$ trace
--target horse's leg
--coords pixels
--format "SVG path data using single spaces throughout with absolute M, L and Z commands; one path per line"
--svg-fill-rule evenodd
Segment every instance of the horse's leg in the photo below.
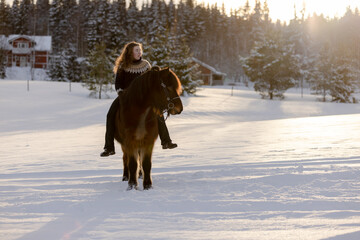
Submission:
M 128 164 L 129 160 L 128 157 L 128 153 L 127 155 L 124 151 L 123 156 L 123 176 L 122 181 L 128 181 L 129 179 L 129 171 Z
M 141 178 L 142 180 L 143 175 L 142 162 L 143 155 L 143 151 L 140 150 L 139 153 L 140 158 L 139 165 L 139 176 L 138 174 L 140 180 Z
M 152 157 L 153 145 L 150 145 L 145 149 L 142 161 L 142 166 L 144 175 L 143 178 L 143 186 L 144 190 L 148 190 L 148 189 L 152 188 L 151 168 L 152 166 Z
M 138 183 L 138 154 L 136 150 L 133 154 L 130 154 L 128 160 L 129 158 L 129 163 L 128 165 L 129 169 L 129 173 L 128 190 L 134 189 L 133 188 L 137 189 Z

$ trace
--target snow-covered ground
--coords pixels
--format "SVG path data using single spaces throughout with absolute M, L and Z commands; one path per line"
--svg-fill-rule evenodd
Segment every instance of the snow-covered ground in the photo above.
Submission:
M 116 155 L 106 158 L 99 158 L 104 142 L 105 116 L 115 94 L 111 93 L 109 99 L 100 100 L 88 98 L 88 91 L 75 83 L 69 93 L 67 83 L 39 81 L 30 81 L 30 92 L 26 91 L 26 81 L 0 80 L 0 239 L 23 239 L 42 240 L 65 239 L 263 239 L 360 239 L 360 104 L 318 103 L 313 95 L 305 94 L 303 99 L 297 89 L 286 93 L 285 101 L 273 101 L 263 100 L 251 89 L 235 87 L 233 97 L 229 87 L 201 88 L 195 97 L 183 97 L 184 110 L 181 115 L 170 117 L 167 122 L 172 138 L 180 147 L 172 150 L 162 150 L 158 140 L 153 153 L 153 189 L 146 191 L 126 191 L 127 183 L 121 181 L 122 171 L 122 154 L 118 146 Z

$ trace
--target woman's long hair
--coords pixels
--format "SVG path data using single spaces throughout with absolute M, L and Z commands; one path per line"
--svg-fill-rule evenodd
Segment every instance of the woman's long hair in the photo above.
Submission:
M 134 47 L 139 46 L 142 52 L 142 44 L 137 42 L 133 42 L 135 41 L 128 43 L 124 46 L 120 56 L 116 59 L 115 64 L 113 71 L 116 74 L 120 66 L 121 67 L 125 68 L 127 67 L 132 63 L 133 59 L 133 51 Z

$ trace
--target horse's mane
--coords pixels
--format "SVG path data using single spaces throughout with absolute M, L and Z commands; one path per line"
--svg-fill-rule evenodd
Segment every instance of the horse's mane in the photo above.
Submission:
M 176 91 L 178 94 L 179 95 L 183 94 L 182 93 L 182 87 L 181 82 L 177 75 L 170 69 L 169 70 L 170 74 L 173 76 L 176 87 Z
M 144 105 L 145 98 L 149 93 L 159 91 L 161 88 L 161 82 L 165 83 L 165 85 L 169 87 L 173 87 L 176 92 L 180 95 L 182 90 L 181 84 L 179 79 L 175 73 L 171 70 L 169 68 L 161 69 L 157 66 L 155 66 L 150 69 L 141 75 L 134 79 L 130 85 L 124 93 L 123 102 L 126 106 L 133 104 L 137 104 Z
M 154 66 L 141 75 L 135 78 L 125 92 L 124 104 L 128 105 L 132 103 L 140 104 L 143 102 L 144 98 L 148 92 L 149 93 L 153 89 L 156 84 L 160 84 L 158 76 L 160 69 L 159 67 L 155 66 Z

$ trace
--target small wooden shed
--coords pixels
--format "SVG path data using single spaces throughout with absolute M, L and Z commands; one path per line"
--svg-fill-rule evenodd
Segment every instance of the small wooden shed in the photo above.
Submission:
M 217 70 L 213 67 L 193 57 L 193 61 L 199 65 L 199 69 L 201 72 L 201 78 L 203 81 L 204 85 L 211 85 L 209 86 L 218 85 L 223 85 L 225 80 L 226 74 L 221 72 Z

